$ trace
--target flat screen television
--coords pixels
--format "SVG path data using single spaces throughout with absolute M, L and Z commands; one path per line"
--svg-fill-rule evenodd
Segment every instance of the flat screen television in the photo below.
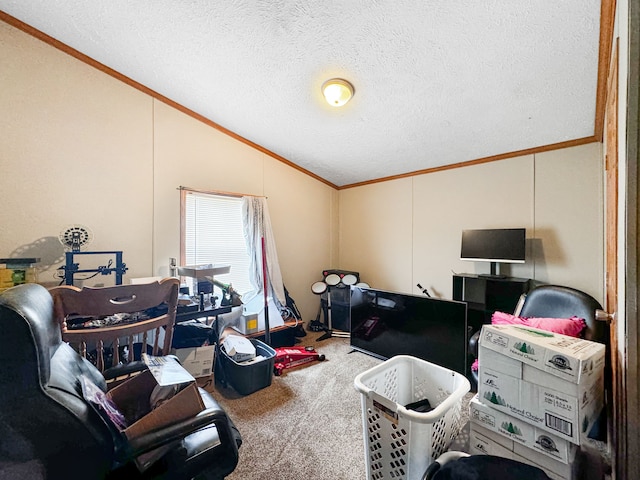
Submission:
M 350 305 L 350 346 L 354 349 L 385 360 L 396 355 L 411 355 L 460 373 L 466 376 L 468 367 L 467 352 L 467 305 L 463 302 L 440 299 L 431 297 L 397 293 L 352 285 Z
M 526 228 L 509 228 L 507 229 L 487 229 L 463 230 L 462 234 L 460 259 L 471 261 L 482 261 L 491 263 L 491 274 L 497 275 L 497 263 L 525 263 L 525 244 Z

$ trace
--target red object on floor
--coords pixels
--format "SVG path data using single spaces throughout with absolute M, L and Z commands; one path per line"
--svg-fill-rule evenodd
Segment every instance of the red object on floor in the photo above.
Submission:
M 274 362 L 274 373 L 276 376 L 280 376 L 283 370 L 305 364 L 314 361 L 324 361 L 326 357 L 324 354 L 320 354 L 315 351 L 314 347 L 310 346 L 305 347 L 301 346 L 295 346 L 291 347 L 283 347 L 275 348 L 276 354 Z

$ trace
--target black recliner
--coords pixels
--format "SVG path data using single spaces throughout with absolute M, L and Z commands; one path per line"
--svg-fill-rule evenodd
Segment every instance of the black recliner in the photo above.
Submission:
M 206 391 L 199 389 L 206 409 L 192 418 L 152 432 L 129 442 L 120 431 L 97 412 L 83 397 L 79 376 L 85 374 L 101 389 L 106 390 L 105 380 L 96 368 L 61 340 L 60 326 L 54 318 L 52 297 L 44 287 L 33 283 L 12 288 L 0 294 L 0 425 L 3 437 L 0 441 L 0 468 L 23 464 L 36 465 L 44 478 L 86 480 L 108 478 L 222 479 L 236 468 L 241 437 L 231 420 L 213 398 Z M 164 445 L 170 446 L 169 451 L 147 471 L 140 473 L 133 461 L 138 455 Z

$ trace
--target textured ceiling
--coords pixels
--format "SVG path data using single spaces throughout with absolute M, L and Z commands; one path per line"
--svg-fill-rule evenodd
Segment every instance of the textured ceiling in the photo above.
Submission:
M 220 0 L 0 0 L 1 10 L 149 88 L 328 181 L 340 186 L 593 136 L 595 119 L 600 15 L 600 0 L 248 0 L 242 1 Z M 347 78 L 355 87 L 355 97 L 340 110 L 324 103 L 319 86 L 331 77 Z

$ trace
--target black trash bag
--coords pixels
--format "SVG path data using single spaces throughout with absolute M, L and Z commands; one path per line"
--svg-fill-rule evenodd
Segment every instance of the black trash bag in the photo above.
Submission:
M 211 326 L 194 319 L 178 323 L 174 326 L 174 330 L 172 342 L 172 348 L 190 348 L 213 344 L 215 341 L 215 331 Z
M 283 284 L 286 302 L 286 310 L 289 317 L 293 317 L 299 322 L 296 327 L 294 333 L 294 337 L 302 337 L 307 336 L 303 326 L 302 319 L 301 315 L 295 303 L 295 302 L 289 294 L 287 288 Z M 283 317 L 286 321 L 289 318 L 284 318 L 284 314 Z
M 298 320 L 302 320 L 301 315 L 293 299 L 290 295 L 288 289 L 283 285 L 285 296 L 285 307 L 289 310 L 288 314 Z

